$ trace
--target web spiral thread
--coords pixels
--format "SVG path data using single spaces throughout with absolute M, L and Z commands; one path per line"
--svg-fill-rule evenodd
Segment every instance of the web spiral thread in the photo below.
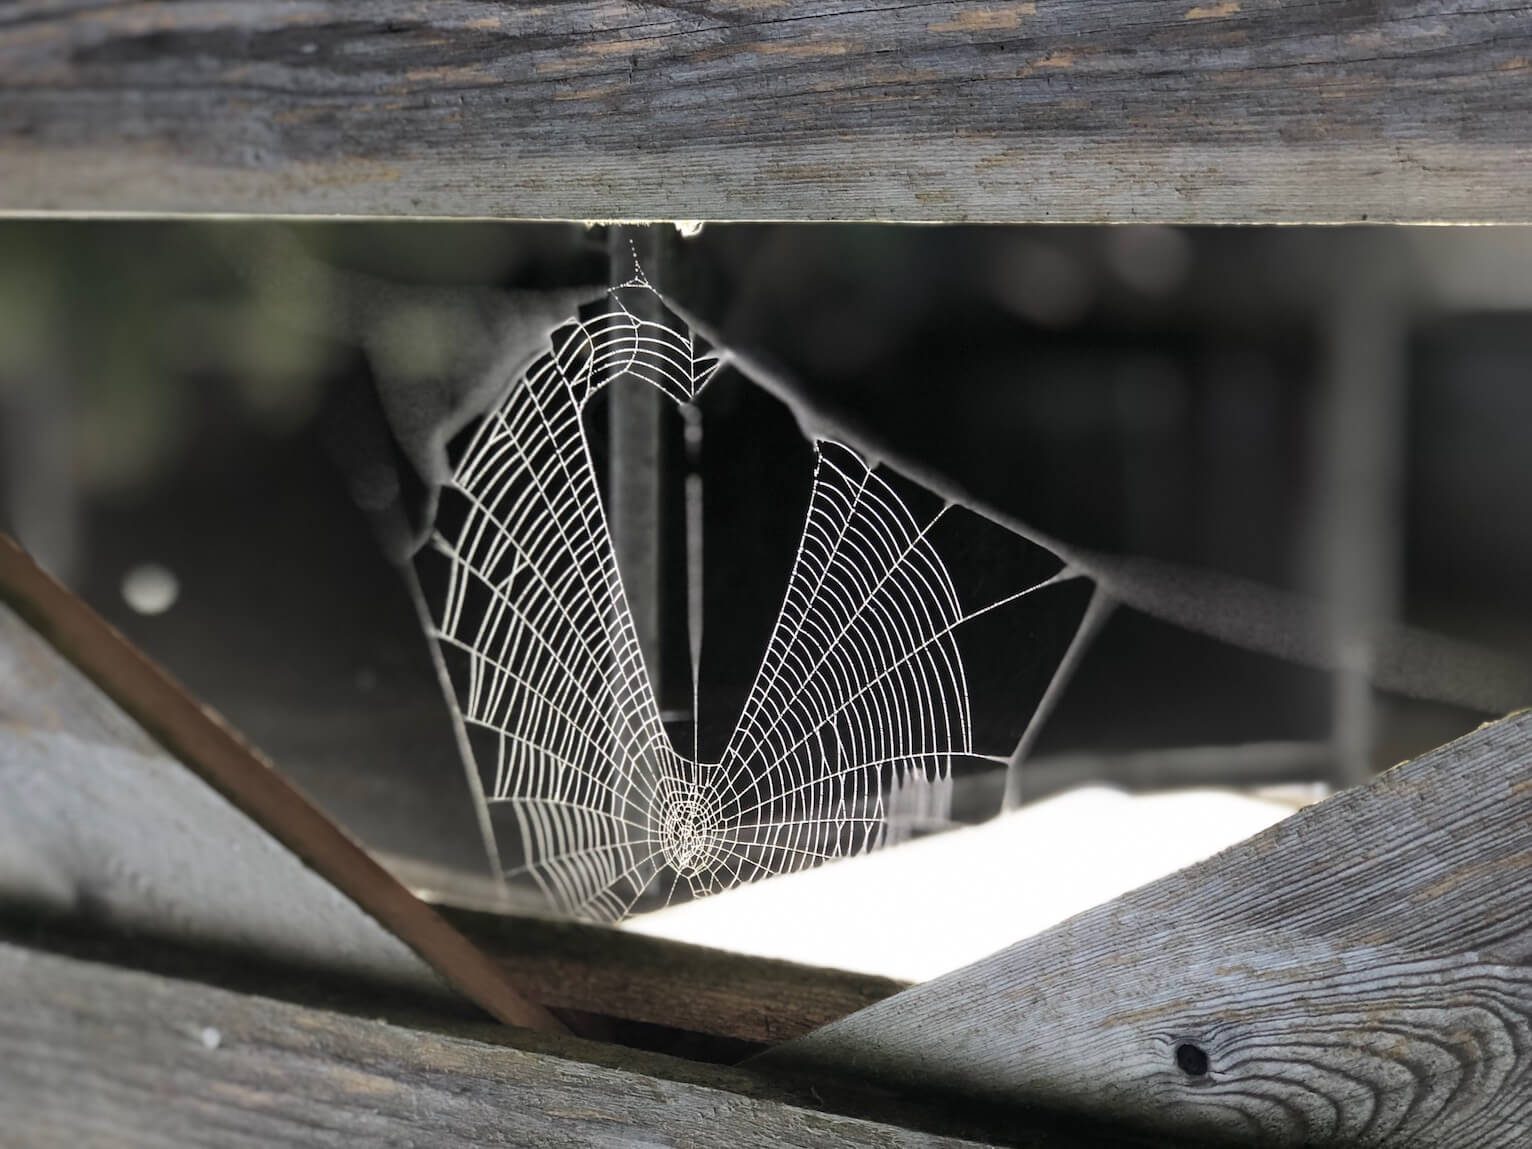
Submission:
M 887 795 L 948 778 L 954 757 L 972 754 L 972 734 L 963 664 L 954 631 L 968 617 L 929 535 L 940 515 L 920 523 L 888 482 L 850 448 L 820 440 L 805 526 L 778 618 L 734 732 L 718 762 L 701 762 L 676 750 L 663 724 L 626 600 L 580 417 L 598 388 L 622 374 L 644 379 L 680 403 L 692 401 L 718 365 L 683 329 L 634 317 L 615 294 L 609 312 L 565 325 L 472 434 L 442 500 L 457 502 L 456 524 L 433 535 L 430 546 L 448 563 L 447 589 L 434 620 L 436 638 L 466 670 L 455 677 L 463 719 L 488 737 L 477 738 L 486 800 L 516 828 L 510 875 L 527 875 L 559 911 L 586 919 L 617 921 L 654 889 L 699 895 L 874 848 L 888 835 Z

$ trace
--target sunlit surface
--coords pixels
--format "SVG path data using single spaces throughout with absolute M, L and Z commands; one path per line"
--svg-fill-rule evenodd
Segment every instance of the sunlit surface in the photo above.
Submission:
M 900 847 L 838 861 L 630 919 L 623 928 L 655 936 L 799 962 L 920 981 L 956 969 L 1111 898 L 1209 856 L 1264 829 L 1294 812 L 1292 804 L 1215 790 L 1193 790 L 1136 796 L 1105 787 L 1087 787 L 1036 803 L 983 824 L 933 835 Z

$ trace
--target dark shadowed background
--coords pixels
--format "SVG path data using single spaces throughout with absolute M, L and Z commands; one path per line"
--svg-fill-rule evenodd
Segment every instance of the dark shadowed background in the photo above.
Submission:
M 1512 701 L 1532 659 L 1532 232 L 1392 229 L 955 228 L 709 225 L 699 237 L 651 236 L 650 279 L 730 348 L 770 367 L 830 412 L 1047 536 L 1080 548 L 1247 580 L 1312 599 L 1324 620 L 1332 658 L 1288 660 L 1124 607 L 1112 613 L 1031 749 L 1022 777 L 1026 796 L 1096 779 L 1133 787 L 1309 781 L 1346 785 L 1469 729 L 1507 703 L 1505 690 L 1474 706 L 1446 668 L 1407 694 L 1370 685 L 1382 636 L 1409 625 L 1470 645 L 1467 656 L 1509 665 Z M 0 223 L 0 526 L 237 725 L 336 817 L 381 851 L 471 870 L 484 866 L 455 740 L 414 608 L 387 554 L 423 514 L 424 490 L 398 415 L 378 393 L 445 396 L 417 418 L 440 419 L 472 379 L 493 374 L 505 344 L 536 332 L 536 294 L 610 283 L 610 235 L 575 225 L 61 222 Z M 749 610 L 774 607 L 800 522 L 807 452 L 788 409 L 737 375 L 721 378 L 710 417 L 729 453 L 708 498 L 709 611 L 740 603 L 738 630 L 714 633 L 720 714 L 748 684 L 759 627 Z M 660 500 L 660 696 L 667 710 L 688 708 L 680 520 L 669 494 Z M 681 453 L 679 422 L 660 433 L 659 481 L 668 491 Z M 979 818 L 999 807 L 999 789 L 978 787 L 955 802 L 959 818 Z

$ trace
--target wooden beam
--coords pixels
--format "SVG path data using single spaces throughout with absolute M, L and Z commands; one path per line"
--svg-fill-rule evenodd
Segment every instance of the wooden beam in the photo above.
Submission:
M 960 971 L 926 983 L 761 1056 L 761 1064 L 801 1072 L 856 1076 L 910 1091 L 939 1091 L 1010 1105 L 1040 1105 L 1105 1117 L 1163 1134 L 1225 1136 L 1266 1146 L 1430 1145 L 1439 1149 L 1512 1149 L 1532 1142 L 1532 710 L 1501 721 L 1303 812 L 1219 856 L 1097 908 Z M 1018 874 L 1008 881 L 1048 881 L 1047 874 Z M 1110 849 L 1110 843 L 1081 842 L 1080 850 Z
M 260 1146 L 429 1145 L 446 1149 L 471 1146 L 708 1145 L 850 1149 L 854 1147 L 955 1149 L 973 1142 L 822 1111 L 777 1099 L 763 1083 L 744 1074 L 633 1053 L 621 1064 L 572 1058 L 580 1043 L 550 1039 L 518 1046 L 329 1012 L 0 944 L 0 1124 L 8 1145 Z M 1022 1135 L 1016 1142 L 1041 1148 L 1080 1143 Z
M 14 0 L 0 8 L 0 210 L 16 213 L 229 213 L 534 218 L 1101 221 L 1532 220 L 1532 7 L 1493 0 L 1334 0 L 1298 6 L 1275 0 L 1034 0 L 869 4 L 843 0 L 733 0 L 662 7 L 610 0 L 534 6 L 469 0 L 316 0 L 80 5 Z
M 383 971 L 410 976 L 394 937 L 489 1013 L 511 1024 L 561 1031 L 562 1027 L 544 1008 L 524 999 L 497 965 L 403 886 L 312 804 L 216 715 L 40 568 L 11 540 L 0 534 L 0 648 L 22 652 L 17 664 L 0 664 L 35 681 L 16 692 L 8 707 L 49 708 L 32 690 L 45 691 L 90 712 L 110 711 L 61 660 L 41 657 L 17 621 L 18 617 L 122 710 L 92 721 L 112 741 L 129 743 L 116 753 L 102 745 L 88 770 L 73 770 L 81 756 L 57 753 L 45 740 L 16 737 L 0 726 L 0 777 L 5 784 L 0 820 L 10 824 L 0 855 L 31 836 L 35 857 L 45 857 L 64 896 L 107 904 L 107 914 L 132 914 L 146 904 L 169 919 L 192 919 L 191 933 L 210 930 L 220 943 L 249 939 L 337 953 L 329 960 L 377 963 Z M 174 762 L 134 744 L 133 722 L 169 752 Z M 24 854 L 10 864 L 33 864 Z
M 581 923 L 507 916 L 439 907 L 445 917 L 498 962 L 511 980 L 543 1005 L 668 1026 L 700 1033 L 770 1044 L 800 1036 L 901 991 L 907 985 L 891 979 L 740 954 Z
M 299 971 L 378 990 L 442 993 L 446 987 L 413 953 L 192 772 L 181 766 L 7 608 L 0 606 L 0 914 L 22 923 L 43 916 L 68 918 L 76 928 L 203 948 L 203 975 L 229 985 L 229 970 L 219 955 L 272 964 L 290 979 Z M 493 960 L 509 982 L 539 1005 L 768 1044 L 801 1035 L 906 988 L 888 979 L 794 965 L 581 924 L 527 916 L 525 905 L 506 901 L 504 887 L 483 881 L 494 894 L 495 913 L 439 906 L 438 913 Z M 394 858 L 388 867 L 413 889 L 461 891 L 463 877 Z M 134 965 L 119 939 L 117 962 Z

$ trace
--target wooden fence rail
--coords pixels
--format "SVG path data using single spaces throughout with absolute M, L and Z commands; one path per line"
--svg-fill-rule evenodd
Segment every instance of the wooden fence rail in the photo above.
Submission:
M 1163 1132 L 1283 1146 L 1430 1145 L 1439 1149 L 1522 1149 L 1532 1139 L 1532 713 L 1525 710 L 1300 813 L 1223 854 L 1112 901 L 972 965 L 899 994 L 762 1056 L 769 1063 L 1019 1106 L 1060 1106 Z M 1081 842 L 1081 850 L 1110 849 L 1110 843 Z
M 495 1043 L 487 1030 L 475 1038 L 411 1028 L 0 944 L 0 1137 L 8 1147 L 213 1145 L 230 1147 L 383 1145 L 573 1147 L 648 1144 L 830 1149 L 854 1147 L 956 1149 L 974 1142 L 816 1110 L 771 1098 L 743 1074 L 628 1053 L 623 1067 L 560 1052 Z M 1017 1143 L 1045 1149 L 1084 1143 L 1024 1135 Z
M 1303 221 L 1532 219 L 1532 7 L 1493 0 L 1331 0 L 1299 5 L 1273 0 L 1057 0 L 891 3 L 850 0 L 731 0 L 658 6 L 609 0 L 531 6 L 478 0 L 240 0 L 218 5 L 159 2 L 80 5 L 16 0 L 0 4 L 0 212 L 229 213 L 604 219 L 739 219 Z

